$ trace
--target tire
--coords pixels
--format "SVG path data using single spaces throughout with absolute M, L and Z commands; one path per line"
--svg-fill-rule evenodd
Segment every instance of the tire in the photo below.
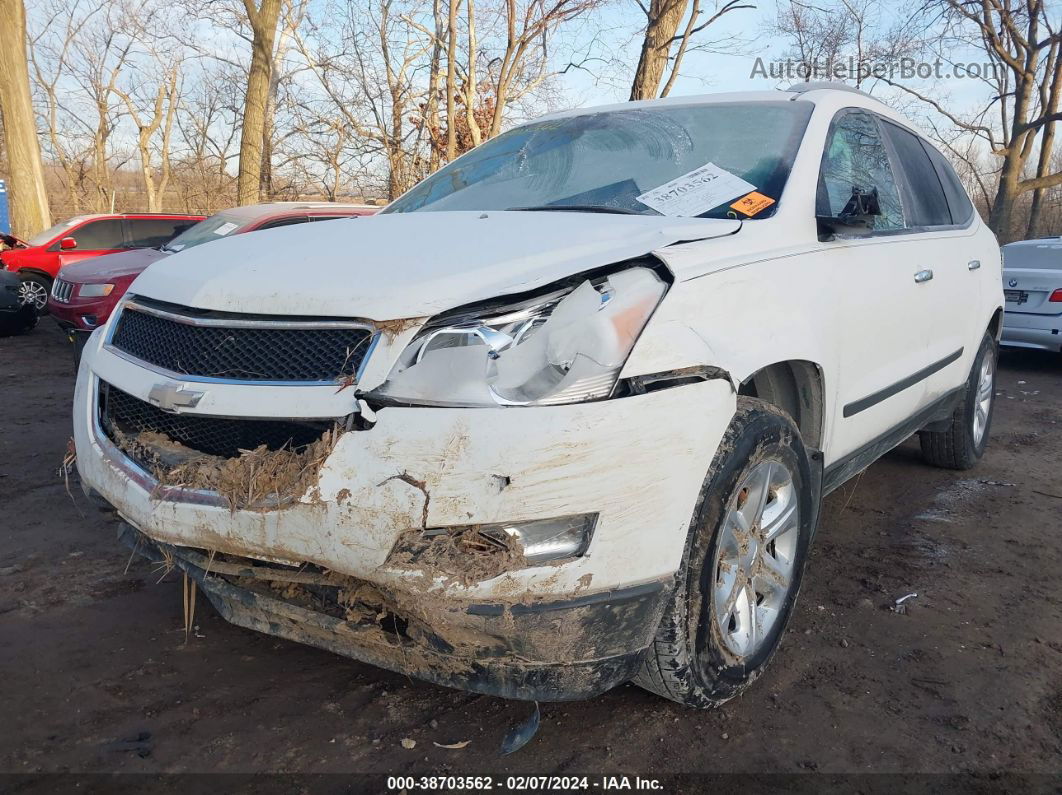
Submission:
M 25 333 L 36 327 L 39 318 L 37 312 L 31 307 L 22 307 L 20 311 L 9 316 L 5 316 L 0 322 L 0 336 L 5 337 Z
M 787 414 L 758 399 L 738 397 L 736 414 L 723 438 L 695 508 L 676 589 L 635 683 L 661 696 L 691 707 L 712 708 L 738 695 L 761 675 L 776 651 L 797 597 L 820 498 L 814 486 L 809 458 L 795 424 Z M 751 522 L 755 536 L 742 535 L 745 545 L 734 545 L 735 529 L 750 516 L 762 516 L 767 529 L 789 525 L 771 543 L 763 544 L 759 520 Z M 780 566 L 787 560 L 789 576 L 784 588 L 766 575 L 767 557 Z M 757 512 L 752 500 L 763 482 L 776 485 L 768 489 L 766 505 Z M 757 626 L 760 638 L 742 651 L 743 627 Z M 792 506 L 797 512 L 786 523 L 775 520 Z M 738 556 L 752 561 L 734 563 Z M 727 591 L 726 600 L 716 595 Z
M 81 361 L 89 336 L 88 334 L 80 333 L 75 332 L 73 337 L 74 359 L 74 373 L 76 377 L 79 370 Z
M 965 470 L 974 466 L 982 456 L 987 445 L 995 403 L 995 381 L 998 358 L 998 344 L 994 336 L 986 333 L 974 361 L 962 400 L 954 411 L 948 429 L 939 431 L 919 431 L 920 446 L 924 460 L 931 465 L 952 470 Z
M 38 314 L 42 315 L 47 314 L 47 302 L 52 284 L 50 279 L 43 275 L 35 273 L 19 273 L 22 284 L 19 295 L 20 300 L 25 305 L 32 301 Z

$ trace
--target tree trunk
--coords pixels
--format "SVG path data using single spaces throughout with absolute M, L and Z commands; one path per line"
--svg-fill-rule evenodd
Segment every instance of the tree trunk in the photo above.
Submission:
M 441 160 L 438 138 L 440 130 L 440 87 L 443 79 L 441 69 L 443 37 L 445 29 L 441 0 L 433 0 L 433 10 L 434 32 L 428 78 L 429 92 L 421 132 L 428 131 L 429 154 L 428 173 L 432 173 L 439 168 Z
M 464 87 L 465 109 L 466 120 L 473 146 L 478 146 L 482 141 L 482 132 L 475 115 L 478 96 L 478 85 L 476 65 L 477 57 L 477 36 L 474 0 L 467 0 L 468 54 L 466 81 Z
M 460 0 L 448 0 L 448 29 L 447 48 L 446 99 L 447 134 L 446 149 L 446 159 L 451 162 L 456 156 L 457 115 L 456 110 L 456 62 L 457 22 Z
M 1013 217 L 1015 205 L 1019 194 L 1018 183 L 1020 176 L 1021 162 L 1017 152 L 1013 151 L 1006 154 L 1001 171 L 996 194 L 993 200 L 989 215 L 988 226 L 992 229 L 1001 245 L 1013 241 Z
M 667 64 L 672 43 L 675 38 L 679 25 L 686 13 L 689 0 L 652 0 L 649 10 L 647 23 L 641 53 L 631 88 L 630 100 L 655 99 Z
M 97 111 L 99 115 L 99 121 L 94 132 L 93 149 L 93 178 L 96 184 L 95 199 L 95 212 L 107 212 L 110 193 L 110 178 L 107 167 L 106 145 L 109 134 L 107 118 L 108 108 L 105 101 L 99 100 L 97 104 Z
M 1041 98 L 1042 112 L 1048 116 L 1056 113 L 1062 100 L 1062 56 L 1058 42 L 1052 46 L 1048 61 L 1050 75 L 1050 84 L 1042 86 Z M 1052 169 L 1052 162 L 1055 122 L 1050 120 L 1044 125 L 1041 136 L 1036 178 L 1048 177 Z M 1034 239 L 1037 235 L 1042 212 L 1045 189 L 1041 188 L 1033 191 L 1031 207 L 1025 235 L 1026 239 Z
M 41 157 L 30 93 L 26 49 L 25 9 L 22 0 L 0 0 L 0 19 L 7 19 L 0 26 L 0 114 L 3 120 L 4 141 L 10 170 L 9 191 L 13 234 L 28 238 L 51 225 L 47 196 L 45 190 Z
M 1041 148 L 1036 176 L 1043 177 L 1051 174 L 1051 156 L 1053 152 L 1054 128 L 1054 122 L 1049 122 L 1044 126 L 1041 141 Z M 1037 237 L 1043 208 L 1045 189 L 1041 188 L 1033 191 L 1029 217 L 1025 235 L 1025 239 L 1033 239 Z
M 278 25 L 280 9 L 280 0 L 261 0 L 261 6 L 255 10 L 254 0 L 243 0 L 253 32 L 252 55 L 248 76 L 241 130 L 241 138 L 237 190 L 237 201 L 240 206 L 259 202 L 267 107 L 271 85 L 273 47 Z

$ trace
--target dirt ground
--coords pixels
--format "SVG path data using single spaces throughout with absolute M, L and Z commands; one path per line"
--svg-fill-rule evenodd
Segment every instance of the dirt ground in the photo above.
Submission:
M 794 620 L 772 668 L 744 696 L 713 712 L 690 711 L 628 684 L 590 702 L 543 705 L 541 730 L 528 746 L 508 758 L 498 755 L 503 735 L 531 712 L 531 705 L 444 689 L 229 625 L 200 598 L 194 638 L 184 644 L 180 579 L 160 576 L 117 546 L 113 527 L 56 474 L 70 434 L 71 350 L 47 317 L 32 335 L 0 341 L 0 736 L 0 772 L 316 772 L 497 774 L 735 772 L 1062 772 L 1062 356 L 1013 351 L 1003 356 L 992 440 L 984 461 L 970 473 L 945 472 L 923 465 L 911 440 L 828 499 Z M 911 593 L 905 615 L 889 610 L 895 599 Z M 459 751 L 433 745 L 471 741 Z

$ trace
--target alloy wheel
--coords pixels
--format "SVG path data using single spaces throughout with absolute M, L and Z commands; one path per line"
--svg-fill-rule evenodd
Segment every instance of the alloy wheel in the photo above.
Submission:
M 995 351 L 989 346 L 984 355 L 979 372 L 972 425 L 973 437 L 974 444 L 979 448 L 986 430 L 990 411 L 994 395 Z
M 33 305 L 38 311 L 42 311 L 47 305 L 48 293 L 47 289 L 39 282 L 32 280 L 25 280 L 21 282 L 18 294 L 21 305 Z
M 730 654 L 740 658 L 751 658 L 763 645 L 783 613 L 785 604 L 793 584 L 800 524 L 798 498 L 792 474 L 784 464 L 774 459 L 758 463 L 741 481 L 720 530 L 714 566 L 715 573 L 712 616 L 717 636 Z

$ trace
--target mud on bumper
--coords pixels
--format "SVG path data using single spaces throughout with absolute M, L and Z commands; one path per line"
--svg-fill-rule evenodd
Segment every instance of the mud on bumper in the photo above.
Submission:
M 591 698 L 633 678 L 654 635 L 674 583 L 660 581 L 558 601 L 494 604 L 441 599 L 435 593 L 423 599 L 431 604 L 430 615 L 408 595 L 382 593 L 377 586 L 321 570 L 298 570 L 250 559 L 211 559 L 195 550 L 154 541 L 124 522 L 119 525 L 119 540 L 142 556 L 180 569 L 195 581 L 221 615 L 233 624 L 312 646 L 436 684 L 512 699 L 559 701 Z

